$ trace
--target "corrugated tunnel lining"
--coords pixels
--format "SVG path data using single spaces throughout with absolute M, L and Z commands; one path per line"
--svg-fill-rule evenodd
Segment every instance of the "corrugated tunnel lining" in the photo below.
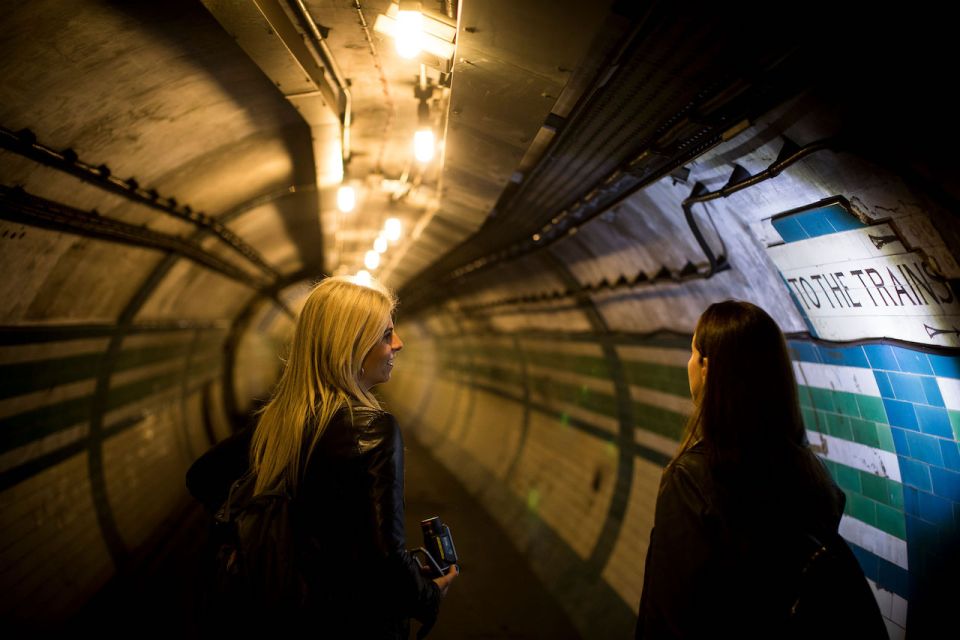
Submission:
M 483 227 L 473 236 L 415 276 L 400 292 L 406 309 L 412 311 L 444 299 L 451 288 L 442 286 L 459 274 L 534 251 L 570 228 L 595 216 L 609 206 L 659 178 L 721 141 L 725 132 L 740 121 L 758 116 L 799 89 L 808 71 L 795 44 L 786 38 L 756 36 L 748 45 L 730 28 L 737 23 L 731 18 L 710 23 L 701 15 L 674 16 L 660 9 L 640 23 L 619 56 L 584 95 L 544 157 L 517 188 L 508 187 Z M 683 48 L 670 46 L 682 38 Z

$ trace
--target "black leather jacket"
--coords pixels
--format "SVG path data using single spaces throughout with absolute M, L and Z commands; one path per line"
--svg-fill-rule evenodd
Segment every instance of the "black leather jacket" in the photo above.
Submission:
M 402 435 L 395 418 L 389 413 L 354 407 L 352 414 L 346 410 L 339 412 L 327 427 L 309 461 L 297 502 L 301 504 L 312 549 L 308 576 L 312 609 L 325 617 L 320 627 L 337 631 L 329 637 L 358 638 L 408 638 L 410 617 L 431 624 L 436 617 L 441 597 L 439 589 L 433 581 L 423 576 L 407 549 L 404 519 L 404 449 Z
M 356 406 L 352 412 L 343 409 L 331 420 L 307 464 L 295 503 L 307 548 L 303 556 L 303 573 L 309 585 L 309 600 L 300 620 L 290 621 L 313 637 L 326 638 L 391 639 L 408 638 L 410 617 L 431 624 L 437 616 L 441 595 L 436 583 L 423 576 L 407 551 L 404 521 L 404 445 L 399 427 L 392 414 Z M 187 484 L 191 493 L 213 513 L 226 498 L 230 484 L 247 469 L 251 433 L 246 430 L 228 438 L 201 457 L 188 471 Z
M 635 638 L 702 638 L 715 637 L 764 638 L 785 637 L 786 616 L 806 554 L 798 543 L 805 532 L 822 537 L 837 531 L 845 497 L 836 485 L 791 489 L 773 478 L 750 477 L 748 493 L 742 490 L 733 493 L 722 490 L 700 445 L 695 445 L 664 471 L 656 504 L 654 524 L 647 556 Z

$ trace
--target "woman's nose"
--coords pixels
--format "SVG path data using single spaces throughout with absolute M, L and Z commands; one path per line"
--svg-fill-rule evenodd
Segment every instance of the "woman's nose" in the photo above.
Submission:
M 395 331 L 393 334 L 393 339 L 391 345 L 392 351 L 400 351 L 403 347 L 403 342 Z

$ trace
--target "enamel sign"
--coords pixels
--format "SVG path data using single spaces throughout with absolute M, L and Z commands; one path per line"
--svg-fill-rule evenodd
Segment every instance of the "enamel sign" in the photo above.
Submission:
M 776 217 L 770 221 L 785 242 L 766 247 L 768 254 L 779 270 L 798 309 L 802 312 L 813 336 L 838 341 L 883 337 L 939 346 L 960 346 L 960 303 L 948 280 L 941 275 L 922 252 L 910 249 L 890 222 L 866 226 L 838 203 Z

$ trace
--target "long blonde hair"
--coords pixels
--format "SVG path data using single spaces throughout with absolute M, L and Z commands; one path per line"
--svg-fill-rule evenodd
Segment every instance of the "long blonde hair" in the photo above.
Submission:
M 257 476 L 255 493 L 259 494 L 285 479 L 289 488 L 295 492 L 301 479 L 302 469 L 333 416 L 341 409 L 358 405 L 380 409 L 376 397 L 360 386 L 359 377 L 363 359 L 382 337 L 396 307 L 396 298 L 390 291 L 375 281 L 368 286 L 359 284 L 351 277 L 327 277 L 312 289 L 299 315 L 286 365 L 270 401 L 262 410 L 251 444 L 251 465 Z

